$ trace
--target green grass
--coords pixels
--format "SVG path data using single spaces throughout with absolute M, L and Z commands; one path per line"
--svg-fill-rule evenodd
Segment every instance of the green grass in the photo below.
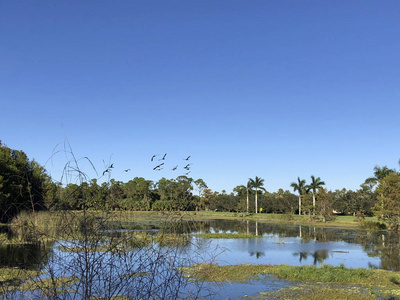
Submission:
M 303 285 L 294 286 L 281 289 L 277 291 L 267 292 L 263 292 L 255 296 L 251 296 L 246 298 L 253 299 L 305 299 L 309 300 L 332 299 L 351 300 L 355 300 L 392 299 L 392 294 L 387 294 L 383 292 L 378 293 L 370 290 L 357 287 L 338 287 L 326 285 L 302 284 Z
M 342 266 L 336 267 L 325 265 L 321 267 L 311 266 L 265 265 L 240 265 L 220 266 L 215 264 L 201 263 L 184 269 L 185 276 L 193 280 L 197 280 L 209 282 L 247 282 L 253 279 L 263 280 L 263 276 L 268 275 L 273 275 L 281 279 L 292 281 L 295 285 L 276 291 L 267 293 L 263 293 L 251 298 L 264 299 L 357 299 L 397 299 L 400 294 L 399 284 L 400 282 L 400 273 L 390 271 L 359 268 L 355 269 L 346 268 Z
M 395 282 L 400 279 L 400 277 L 396 277 L 396 280 L 391 277 L 396 276 L 400 276 L 400 273 L 390 271 L 359 268 L 356 269 L 346 268 L 342 266 L 337 267 L 326 265 L 321 267 L 311 266 L 268 265 L 237 265 L 221 266 L 214 264 L 209 264 L 204 263 L 195 265 L 184 270 L 189 276 L 207 281 L 217 282 L 228 281 L 240 282 L 247 281 L 261 275 L 271 274 L 286 280 L 309 281 L 332 283 L 350 283 L 368 285 L 372 283 L 379 285 L 384 285 L 399 288 Z

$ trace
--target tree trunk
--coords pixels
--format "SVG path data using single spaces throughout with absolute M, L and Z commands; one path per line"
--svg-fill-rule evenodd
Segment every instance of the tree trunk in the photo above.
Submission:
M 247 189 L 247 213 L 249 213 L 249 193 Z
M 257 190 L 256 188 L 255 201 L 255 213 L 257 214 L 258 207 L 257 206 Z
M 301 215 L 301 196 L 299 196 L 299 215 Z
M 315 215 L 315 203 L 316 205 L 315 200 L 315 195 L 313 192 L 313 215 Z

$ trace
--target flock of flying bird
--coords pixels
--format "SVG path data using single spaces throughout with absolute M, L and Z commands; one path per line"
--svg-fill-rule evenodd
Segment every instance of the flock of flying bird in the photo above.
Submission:
M 162 170 L 165 163 L 163 162 L 154 167 L 153 170 L 158 171 Z M 185 172 L 185 175 L 187 175 L 191 172 L 190 169 L 190 165 L 191 167 L 192 163 L 187 163 L 185 167 L 182 167 L 188 172 Z M 165 161 L 165 159 L 167 155 L 167 153 L 165 153 L 162 158 L 157 161 Z M 151 161 L 153 162 L 157 155 L 156 154 L 151 157 Z M 178 165 L 177 165 L 170 170 L 174 171 L 178 169 Z M 189 156 L 182 160 L 190 161 L 189 160 L 191 156 Z
M 165 160 L 167 155 L 167 153 L 165 153 L 162 158 L 158 159 L 159 163 L 161 160 L 162 162 L 157 164 L 153 169 L 155 171 L 159 171 L 163 170 L 165 164 Z M 193 165 L 192 163 L 188 163 L 182 168 L 186 170 L 184 174 L 187 176 L 191 171 L 191 165 Z M 103 176 L 107 173 L 109 173 L 109 175 L 111 171 L 114 167 L 114 164 L 110 164 L 103 172 L 102 174 Z M 154 154 L 151 158 L 151 162 L 154 162 L 156 157 L 158 156 L 158 154 Z M 178 164 L 171 169 L 172 171 L 176 171 L 178 168 Z M 191 156 L 189 154 L 189 156 L 183 159 L 184 160 L 188 162 Z M 128 172 L 132 169 L 124 169 L 124 172 Z

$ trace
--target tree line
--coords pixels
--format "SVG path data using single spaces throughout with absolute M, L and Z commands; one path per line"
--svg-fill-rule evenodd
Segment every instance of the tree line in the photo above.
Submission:
M 400 227 L 400 173 L 394 169 L 376 166 L 372 177 L 366 179 L 356 191 L 343 189 L 332 191 L 324 188 L 325 182 L 311 174 L 309 183 L 299 177 L 290 184 L 291 190 L 280 189 L 276 192 L 268 192 L 264 186 L 264 180 L 260 177 L 251 178 L 244 184 L 236 186 L 231 193 L 212 191 L 203 179 L 196 179 L 183 175 L 172 179 L 162 178 L 156 182 L 140 177 L 136 177 L 126 183 L 112 179 L 108 182 L 99 183 L 96 179 L 75 183 L 70 183 L 64 186 L 52 180 L 43 167 L 33 160 L 29 160 L 24 152 L 11 149 L 0 142 L 0 220 L 6 222 L 23 210 L 35 211 L 40 210 L 73 210 L 90 209 L 97 210 L 176 211 L 188 210 L 193 211 L 208 210 L 229 212 L 291 214 L 307 214 L 311 218 L 317 215 L 326 220 L 337 214 L 367 216 L 377 216 L 394 228 Z

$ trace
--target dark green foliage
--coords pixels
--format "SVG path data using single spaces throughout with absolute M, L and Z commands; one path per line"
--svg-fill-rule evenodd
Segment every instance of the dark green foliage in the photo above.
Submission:
M 4 145 L 0 142 L 0 221 L 5 222 L 9 220 L 20 212 L 26 210 L 36 211 L 45 208 L 45 200 L 47 190 L 51 182 L 49 176 L 46 174 L 45 169 L 36 162 L 34 160 L 30 161 L 24 152 L 11 149 Z

